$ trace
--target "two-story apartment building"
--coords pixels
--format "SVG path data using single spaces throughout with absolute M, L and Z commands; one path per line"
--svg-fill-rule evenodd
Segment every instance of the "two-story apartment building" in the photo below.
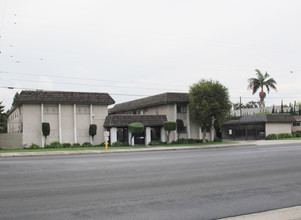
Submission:
M 8 133 L 19 133 L 21 136 L 21 146 L 28 146 L 34 143 L 43 146 L 44 144 L 44 139 L 42 133 L 42 122 L 46 122 L 50 123 L 50 134 L 47 138 L 47 143 L 58 141 L 62 143 L 79 143 L 90 142 L 89 129 L 90 124 L 97 124 L 97 134 L 94 138 L 94 143 L 101 144 L 104 140 L 103 134 L 105 130 L 103 126 L 105 119 L 108 114 L 108 105 L 114 104 L 115 102 L 109 94 L 105 93 L 68 92 L 48 91 L 22 91 L 15 100 L 14 106 L 9 113 L 8 118 Z
M 172 132 L 170 136 L 170 141 L 175 140 L 179 137 L 180 138 L 188 138 L 201 139 L 202 135 L 202 130 L 190 120 L 188 104 L 189 104 L 189 97 L 188 93 L 173 93 L 169 92 L 165 93 L 156 95 L 119 104 L 117 104 L 109 111 L 110 117 L 120 117 L 120 115 L 133 115 L 133 121 L 135 121 L 135 115 L 140 116 L 139 120 L 137 117 L 136 123 L 142 120 L 141 116 L 147 117 L 154 116 L 165 116 L 168 121 L 175 121 L 179 119 L 183 120 L 184 124 L 184 129 L 179 135 L 177 131 Z M 151 135 L 157 137 L 160 133 L 160 139 L 165 142 L 165 133 L 162 129 L 164 123 L 160 123 L 162 124 L 157 126 L 157 130 L 152 129 L 151 133 L 158 134 L 156 135 Z M 105 124 L 106 129 L 111 129 L 111 137 L 117 137 L 112 140 L 114 141 L 118 139 L 118 127 L 109 125 L 111 124 Z M 214 140 L 214 132 L 208 133 L 207 134 L 207 140 Z M 148 136 L 146 133 L 146 138 L 149 139 Z

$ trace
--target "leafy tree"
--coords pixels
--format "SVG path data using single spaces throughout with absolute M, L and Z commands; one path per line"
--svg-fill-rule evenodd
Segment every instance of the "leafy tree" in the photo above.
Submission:
M 261 112 L 263 111 L 264 101 L 266 94 L 264 91 L 264 87 L 266 87 L 268 94 L 271 88 L 272 89 L 277 90 L 276 85 L 277 84 L 275 80 L 272 78 L 270 78 L 270 76 L 267 72 L 263 75 L 260 71 L 260 70 L 257 69 L 255 70 L 257 78 L 249 78 L 248 81 L 249 82 L 248 89 L 250 89 L 252 90 L 252 94 L 255 94 L 260 88 L 260 92 L 259 92 Z
M 171 131 L 175 131 L 177 127 L 177 123 L 173 121 L 167 121 L 165 122 L 164 122 L 163 126 L 165 130 L 166 130 L 168 134 L 167 135 L 167 143 L 169 142 L 170 134 Z
M 293 115 L 294 115 L 293 107 L 291 107 L 290 110 L 290 114 Z
M 257 108 L 259 107 L 258 103 L 259 104 L 261 103 L 257 101 L 258 102 L 253 101 L 249 101 L 245 106 L 247 107 L 245 108 Z
M 12 106 L 15 106 L 16 102 L 17 97 L 18 99 L 19 94 L 20 93 L 16 92 L 13 98 Z
M 138 136 L 142 134 L 143 134 L 144 130 L 144 125 L 142 123 L 136 122 L 134 123 L 132 123 L 128 125 L 129 129 L 129 130 L 131 133 L 132 134 L 131 139 L 134 137 Z
M 183 130 L 184 132 L 184 123 L 182 119 L 177 119 L 176 122 L 176 126 L 177 124 L 176 129 L 178 133 L 178 140 L 180 136 L 180 134 Z
M 89 129 L 89 134 L 92 138 L 93 141 L 94 139 L 94 137 L 97 133 L 97 125 L 95 124 L 90 124 Z
M 242 108 L 243 109 L 247 107 L 242 103 L 238 102 L 237 103 L 233 103 L 234 110 L 236 110 Z
M 7 115 L 4 111 L 4 105 L 3 107 L 2 102 L 0 102 L 0 133 L 6 133 L 7 131 Z
M 221 84 L 217 81 L 211 81 L 202 80 L 197 83 L 193 84 L 190 88 L 189 95 L 190 100 L 189 107 L 190 116 L 193 122 L 202 128 L 203 134 L 202 138 L 204 143 L 206 142 L 205 138 L 206 132 L 206 127 L 212 127 L 213 121 L 214 121 L 216 127 L 220 127 L 222 122 L 224 121 L 226 117 L 229 113 L 231 108 L 231 103 L 229 99 L 228 89 Z

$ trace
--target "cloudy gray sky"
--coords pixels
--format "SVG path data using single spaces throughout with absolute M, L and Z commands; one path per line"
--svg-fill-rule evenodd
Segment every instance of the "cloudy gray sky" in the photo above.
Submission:
M 273 91 L 267 96 L 266 105 L 279 104 L 283 98 L 285 104 L 295 101 L 301 102 L 301 0 L 295 0 L 126 0 L 25 0 L 0 0 L 0 100 L 5 104 L 6 108 L 10 108 L 13 96 L 20 88 L 70 91 L 109 92 L 117 103 L 165 92 L 189 92 L 189 86 L 201 79 L 209 79 L 218 80 L 227 87 L 232 101 L 238 103 L 240 95 L 244 103 L 251 100 L 258 101 L 258 94 L 254 95 L 247 88 L 247 79 L 255 76 L 255 69 L 268 72 L 278 83 L 278 92 Z M 11 90 L 6 87 L 19 88 Z

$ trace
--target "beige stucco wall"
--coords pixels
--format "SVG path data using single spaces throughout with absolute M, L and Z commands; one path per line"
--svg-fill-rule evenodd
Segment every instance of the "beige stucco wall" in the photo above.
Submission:
M 292 132 L 301 131 L 301 126 L 293 126 L 292 128 Z
M 0 148 L 3 149 L 15 149 L 22 148 L 23 146 L 22 141 L 22 137 L 23 137 L 22 133 L 3 133 L 5 134 L 0 134 Z
M 108 109 L 106 106 L 102 106 L 98 105 L 97 106 L 93 106 L 93 112 L 94 116 L 93 120 L 93 124 L 96 124 L 97 126 L 97 133 L 95 137 L 94 138 L 94 144 L 100 144 L 104 142 L 104 136 L 105 128 L 103 127 L 105 119 L 108 114 Z
M 287 133 L 291 133 L 292 131 L 292 124 L 290 123 L 266 123 L 266 135 L 272 134 Z
M 90 142 L 89 130 L 90 120 L 90 106 L 86 105 L 87 106 L 83 106 L 77 105 L 77 108 L 82 107 L 87 107 L 89 110 L 85 113 L 80 113 L 79 115 L 78 111 L 76 115 L 77 117 L 76 121 L 77 121 L 76 127 L 77 129 L 77 142 L 81 144 L 85 142 Z
M 50 124 L 50 132 L 49 136 L 47 136 L 45 143 L 45 144 L 49 144 L 55 141 L 58 141 L 59 139 L 59 118 L 58 109 L 58 105 L 44 105 L 44 108 L 43 113 L 44 111 L 43 118 L 43 122 L 46 122 Z M 46 109 L 47 109 L 48 106 L 52 108 L 55 108 L 56 110 L 55 112 L 47 113 Z
M 169 104 L 167 105 L 163 105 L 159 106 L 151 107 L 144 109 L 144 114 L 147 115 L 166 115 L 168 121 L 176 121 L 176 119 L 182 119 L 184 123 L 184 126 L 188 127 L 187 114 L 188 113 L 177 113 L 177 108 L 176 110 L 175 104 Z M 190 120 L 189 125 L 190 123 L 190 138 L 195 139 L 202 139 L 202 137 L 200 137 L 199 131 L 199 127 Z M 188 133 L 181 133 L 179 138 L 188 138 Z M 170 141 L 175 140 L 175 132 L 172 132 L 170 136 Z M 211 136 L 209 132 L 207 132 L 206 135 L 206 139 L 210 141 Z
M 166 105 L 157 106 L 153 107 L 150 107 L 146 109 L 145 108 L 144 114 L 147 115 L 166 115 L 168 121 L 176 121 L 176 111 L 175 104 L 168 104 Z M 169 141 L 172 141 L 176 139 L 176 132 L 171 132 L 170 135 Z
M 301 116 L 299 115 L 295 116 L 294 117 L 296 121 L 295 127 L 294 125 L 292 128 L 292 132 L 300 131 L 301 129 Z M 297 124 L 298 122 L 298 126 Z
M 23 107 L 23 144 L 29 146 L 33 143 L 34 143 L 41 146 L 41 139 L 42 135 L 41 126 L 41 105 L 37 104 L 24 104 Z
M 89 129 L 90 123 L 97 124 L 97 134 L 94 138 L 93 144 L 99 144 L 104 142 L 103 132 L 104 133 L 103 123 L 108 113 L 107 106 L 99 105 L 92 106 L 92 116 L 90 110 L 91 105 L 86 105 L 86 112 L 76 113 L 76 126 L 77 142 L 81 144 L 85 142 L 90 142 Z M 41 104 L 24 104 L 22 107 L 22 114 L 17 119 L 17 114 L 14 114 L 12 126 L 17 122 L 21 125 L 23 122 L 23 133 L 19 134 L 23 137 L 21 147 L 25 145 L 29 146 L 34 143 L 40 146 L 42 145 L 42 133 L 41 129 L 42 125 L 41 108 Z M 74 105 L 65 105 L 61 104 L 61 143 L 69 143 L 73 144 L 75 139 L 74 128 Z M 47 105 L 43 104 L 43 122 L 48 122 L 50 125 L 50 134 L 47 138 L 47 144 L 56 141 L 60 141 L 59 130 L 59 105 Z M 47 107 L 50 107 L 56 110 L 52 112 L 46 111 Z M 14 131 L 16 133 L 16 127 Z
M 22 106 L 20 106 L 13 111 L 8 118 L 7 125 L 7 129 L 8 133 L 22 133 L 23 128 L 22 121 L 23 115 L 23 111 Z
M 74 106 L 72 105 L 61 105 L 61 129 L 62 139 L 62 143 L 69 143 L 73 144 L 74 142 Z

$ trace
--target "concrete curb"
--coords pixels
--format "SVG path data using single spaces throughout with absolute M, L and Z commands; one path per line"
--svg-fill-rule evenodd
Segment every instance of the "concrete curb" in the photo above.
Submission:
M 163 151 L 180 150 L 201 149 L 211 149 L 216 148 L 231 147 L 246 146 L 250 146 L 255 144 L 249 143 L 244 143 L 236 142 L 238 143 L 212 145 L 198 146 L 192 146 L 170 147 L 149 147 L 145 148 L 119 149 L 110 149 L 106 152 L 105 150 L 84 150 L 56 151 L 34 152 L 18 152 L 4 153 L 0 153 L 0 157 L 17 157 L 36 156 L 48 156 L 65 155 L 69 155 L 90 154 L 97 154 L 118 153 L 140 152 L 151 151 Z
M 96 154 L 119 153 L 139 152 L 152 151 L 162 151 L 179 150 L 202 149 L 208 149 L 228 147 L 250 146 L 261 145 L 268 145 L 291 144 L 296 144 L 296 143 L 301 145 L 301 140 L 275 140 L 271 141 L 261 140 L 259 141 L 243 141 L 235 143 L 225 144 L 210 145 L 200 146 L 192 146 L 170 147 L 154 147 L 126 149 L 110 149 L 106 152 L 105 150 L 86 150 L 64 151 L 58 151 L 36 152 L 20 152 L 4 153 L 0 153 L 0 157 L 14 157 L 35 156 L 47 156 L 68 155 L 91 154 Z
M 258 213 L 234 217 L 224 218 L 218 220 L 259 220 L 257 219 L 264 220 L 272 220 L 270 219 L 277 220 L 301 220 L 301 206 L 297 206 L 295 207 L 286 208 L 282 209 L 274 210 Z

